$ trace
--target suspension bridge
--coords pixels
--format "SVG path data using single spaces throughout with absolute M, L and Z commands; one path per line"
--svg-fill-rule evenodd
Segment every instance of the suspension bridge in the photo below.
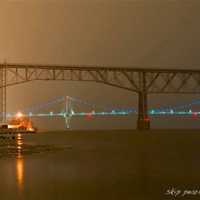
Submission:
M 2 113 L 1 121 L 6 121 L 7 115 L 6 116 L 7 105 L 6 107 L 7 98 L 6 91 L 8 86 L 13 86 L 17 84 L 21 84 L 26 82 L 39 80 L 44 81 L 72 81 L 93 82 L 107 85 L 127 90 L 136 93 L 138 96 L 138 110 L 137 114 L 138 118 L 137 123 L 137 127 L 141 130 L 150 128 L 149 112 L 148 105 L 148 94 L 200 94 L 200 70 L 191 69 L 191 65 L 186 69 L 156 68 L 146 68 L 130 66 L 132 67 L 95 66 L 81 65 L 65 65 L 67 66 L 55 65 L 19 64 L 13 63 L 0 63 L 0 113 Z
M 44 118 L 60 117 L 65 119 L 66 128 L 70 128 L 70 121 L 72 117 L 85 117 L 89 119 L 93 119 L 95 117 L 102 116 L 100 117 L 109 116 L 113 116 L 111 117 L 119 116 L 138 115 L 138 110 L 132 106 L 130 107 L 115 107 L 111 105 L 100 105 L 93 102 L 88 101 L 73 97 L 67 96 L 60 96 L 62 97 L 57 97 L 47 101 L 40 103 L 36 105 L 28 106 L 30 107 L 20 109 L 20 111 L 10 112 L 6 113 L 6 119 L 12 118 L 18 115 L 21 116 L 25 116 L 31 118 L 35 118 L 46 117 Z M 184 104 L 172 105 L 164 106 L 156 108 L 152 108 L 148 110 L 148 115 L 153 118 L 155 116 L 171 116 L 171 117 L 175 116 L 181 117 L 181 116 L 185 117 L 196 118 L 200 117 L 200 99 L 196 99 Z M 199 109 L 195 108 L 199 105 Z M 80 111 L 84 109 L 86 111 Z

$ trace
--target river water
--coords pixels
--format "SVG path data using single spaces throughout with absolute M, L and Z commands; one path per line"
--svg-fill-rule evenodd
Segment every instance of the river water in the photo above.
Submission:
M 28 135 L 16 135 L 16 138 L 7 139 L 0 137 L 0 199 L 3 200 L 59 200 L 81 200 L 110 199 L 108 200 L 125 199 L 147 200 L 154 199 L 172 199 L 175 197 L 164 194 L 172 187 L 183 189 L 199 188 L 200 176 L 199 170 L 200 164 L 199 154 L 200 150 L 200 137 L 198 131 L 194 133 L 189 131 L 162 132 L 140 133 L 129 131 L 92 131 L 74 132 L 51 132 Z M 199 198 L 200 196 L 194 196 L 182 197 L 185 199 Z
M 120 138 L 115 138 L 112 134 L 100 133 L 77 133 L 56 132 L 52 133 L 41 133 L 30 135 L 24 135 L 18 134 L 15 139 L 11 137 L 8 139 L 0 138 L 0 199 L 2 200 L 25 199 L 23 200 L 67 199 L 71 200 L 76 199 L 117 199 L 123 196 L 127 199 L 133 195 L 129 194 L 135 189 L 128 186 L 132 184 L 134 171 L 132 171 L 132 159 L 124 142 L 120 143 Z

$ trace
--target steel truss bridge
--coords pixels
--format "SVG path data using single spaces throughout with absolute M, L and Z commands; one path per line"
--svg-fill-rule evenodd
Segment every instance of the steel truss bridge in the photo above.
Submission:
M 200 70 L 184 69 L 168 69 L 146 68 L 124 67 L 95 66 L 77 65 L 72 66 L 50 65 L 17 64 L 11 63 L 2 63 L 0 66 L 0 111 L 3 115 L 2 120 L 6 120 L 6 87 L 14 85 L 36 80 L 41 80 L 46 81 L 50 80 L 69 81 L 83 81 L 100 83 L 135 92 L 138 96 L 138 120 L 137 125 L 138 129 L 150 129 L 150 121 L 148 117 L 148 103 L 147 98 L 149 94 L 200 94 Z

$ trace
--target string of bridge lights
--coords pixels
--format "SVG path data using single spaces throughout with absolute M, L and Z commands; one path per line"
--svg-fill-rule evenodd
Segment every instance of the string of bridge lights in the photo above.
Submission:
M 116 108 L 109 106 L 97 105 L 94 103 L 77 98 L 73 97 L 65 96 L 61 96 L 54 98 L 45 102 L 23 109 L 19 112 L 10 112 L 6 113 L 6 117 L 9 118 L 14 116 L 18 116 L 19 117 L 23 115 L 23 116 L 32 117 L 62 117 L 66 118 L 66 117 L 85 116 L 89 118 L 93 117 L 94 116 L 114 116 L 133 115 L 137 115 L 138 113 L 136 109 L 132 107 L 122 108 Z M 148 115 L 153 116 L 158 115 L 162 115 L 175 116 L 173 115 L 182 116 L 198 116 L 200 115 L 200 111 L 194 111 L 190 108 L 194 105 L 200 105 L 200 99 L 196 99 L 191 102 L 187 104 L 184 104 L 172 106 L 168 106 L 157 108 L 153 108 L 148 110 Z M 55 112 L 51 111 L 47 113 L 42 113 L 38 112 L 38 111 L 46 109 L 56 104 L 61 104 L 61 102 L 64 106 L 68 106 L 67 110 L 64 110 L 60 112 Z M 83 105 L 92 107 L 92 111 L 88 112 L 77 112 L 73 109 L 75 104 L 81 104 Z M 103 111 L 97 111 L 95 110 L 100 110 L 98 109 L 103 109 Z M 180 110 L 180 109 L 184 109 L 185 110 Z

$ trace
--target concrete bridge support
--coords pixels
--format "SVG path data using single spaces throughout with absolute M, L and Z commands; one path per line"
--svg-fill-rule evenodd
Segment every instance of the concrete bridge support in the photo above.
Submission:
M 138 115 L 137 128 L 140 130 L 149 130 L 150 128 L 150 120 L 148 116 L 147 98 L 147 93 L 141 92 L 138 95 Z
M 150 129 L 150 120 L 148 114 L 148 106 L 147 95 L 148 97 L 146 86 L 146 74 L 145 72 L 141 72 L 139 75 L 139 87 L 140 91 L 138 93 L 138 114 L 137 129 L 140 130 L 146 130 Z

